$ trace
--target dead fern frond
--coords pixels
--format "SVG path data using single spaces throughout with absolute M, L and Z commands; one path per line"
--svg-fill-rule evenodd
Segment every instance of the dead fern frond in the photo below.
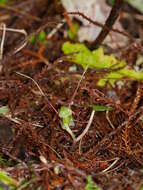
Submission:
M 129 137 L 130 129 L 131 129 L 133 125 L 132 121 L 135 119 L 136 119 L 136 117 L 134 118 L 131 116 L 135 113 L 141 98 L 142 94 L 143 88 L 141 84 L 139 84 L 137 89 L 136 96 L 133 103 L 129 113 L 129 118 L 127 124 L 126 124 L 124 129 L 123 132 L 122 138 L 124 142 L 125 146 L 126 151 L 125 149 L 125 151 L 129 154 L 133 153 L 132 152 L 130 146 L 130 135 Z

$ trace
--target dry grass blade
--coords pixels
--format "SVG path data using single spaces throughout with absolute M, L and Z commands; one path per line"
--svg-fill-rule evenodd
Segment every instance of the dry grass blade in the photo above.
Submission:
M 58 112 L 49 101 L 46 96 L 45 94 L 40 87 L 36 81 L 32 78 L 22 73 L 18 72 L 15 73 L 19 75 L 20 75 L 33 81 L 34 83 L 37 87 L 43 97 L 45 97 L 48 102 L 48 103 L 55 112 L 58 116 Z
M 94 109 L 91 114 L 90 118 L 86 127 L 82 133 L 75 139 L 75 142 L 78 142 L 79 141 L 85 136 L 89 129 L 92 123 L 95 113 Z
M 6 31 L 6 26 L 3 22 L 1 25 L 2 31 L 2 37 L 0 47 L 0 60 L 2 60 L 3 56 L 4 43 L 5 39 Z

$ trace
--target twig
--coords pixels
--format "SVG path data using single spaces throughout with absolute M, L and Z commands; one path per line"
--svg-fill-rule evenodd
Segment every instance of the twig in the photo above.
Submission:
M 93 49 L 94 49 L 101 44 L 109 33 L 111 29 L 119 15 L 122 4 L 123 6 L 124 0 L 115 0 L 114 4 L 106 21 L 101 31 L 97 37 L 93 44 Z
M 47 35 L 47 39 L 50 39 L 60 28 L 64 25 L 65 21 L 65 19 L 64 19 L 59 23 L 58 23 L 56 27 Z
M 58 156 L 61 161 L 62 159 L 61 155 L 56 151 L 56 150 L 46 143 L 41 141 L 41 143 L 48 147 L 50 149 Z
M 106 113 L 106 118 L 108 122 L 112 128 L 113 129 L 115 129 L 114 125 L 112 123 L 109 117 L 109 110 L 107 110 Z
M 4 24 L 0 26 L 0 32 L 2 29 L 3 32 L 1 44 L 0 51 L 0 59 L 2 59 L 3 55 L 3 51 L 4 41 L 6 33 L 7 32 L 11 32 L 23 34 L 25 37 L 26 39 L 27 33 L 24 29 L 19 29 L 7 28 L 5 24 Z M 27 42 L 28 41 L 24 41 L 24 43 L 23 43 L 14 50 L 13 54 L 17 53 L 18 52 L 23 48 L 26 46 Z
M 94 109 L 91 114 L 90 118 L 86 127 L 82 133 L 75 139 L 75 142 L 78 142 L 79 141 L 85 136 L 89 129 L 92 123 L 95 113 Z
M 8 156 L 13 160 L 17 162 L 22 164 L 25 168 L 28 168 L 27 164 L 23 161 L 9 153 L 7 149 L 6 148 L 2 148 L 2 152 L 6 155 Z
M 104 170 L 98 173 L 100 173 L 101 174 L 109 172 L 110 169 L 118 162 L 120 158 L 118 157 L 111 160 L 114 160 L 112 164 L 107 168 Z
M 28 19 L 34 20 L 39 22 L 42 20 L 40 18 L 32 15 L 28 13 L 21 10 L 19 10 L 11 6 L 5 5 L 0 4 L 0 6 L 1 8 L 9 10 L 17 13 L 18 14 L 20 14 L 24 16 L 28 17 Z
M 17 74 L 24 77 L 29 79 L 32 80 L 37 87 L 43 97 L 45 97 L 46 100 L 50 106 L 55 112 L 58 116 L 58 112 L 51 103 L 50 103 L 45 94 L 40 87 L 36 81 L 32 78 L 31 77 L 19 72 L 16 72 L 16 74 Z
M 22 34 L 26 36 L 27 36 L 27 32 L 23 29 L 19 29 L 7 28 L 6 26 L 6 31 L 9 32 L 21 33 Z M 0 30 L 3 30 L 3 27 L 0 26 Z
M 1 26 L 3 29 L 1 42 L 0 47 L 0 60 L 2 60 L 3 56 L 4 43 L 5 39 L 6 31 L 6 25 L 3 23 L 2 22 Z
M 78 83 L 73 95 L 70 102 L 69 107 L 73 104 L 73 101 L 76 95 L 81 83 L 86 72 L 88 68 L 88 66 L 87 66 L 82 74 L 82 75 Z
M 76 15 L 80 16 L 85 19 L 87 20 L 91 23 L 101 28 L 105 27 L 103 26 L 105 25 L 97 21 L 95 21 L 90 18 L 84 14 L 80 12 L 67 12 L 67 14 Z M 117 29 L 111 28 L 110 30 L 113 32 L 118 33 L 129 38 L 129 39 L 133 41 L 133 38 L 127 33 L 123 31 Z
M 15 50 L 12 49 L 12 50 L 5 55 L 4 60 L 5 61 L 10 57 L 19 51 L 24 47 L 25 47 L 29 40 L 32 35 L 36 35 L 37 34 L 42 30 L 43 30 L 48 26 L 54 24 L 55 26 L 55 22 L 49 22 L 44 25 L 40 27 L 36 30 L 30 34 L 28 36 L 25 30 L 20 30 L 8 28 L 5 29 L 10 32 L 10 31 L 14 32 L 18 32 L 22 33 L 26 36 L 24 40 L 22 41 L 21 45 L 17 44 L 19 45 L 16 45 L 15 49 L 14 47 Z
M 0 21 L 1 23 L 10 18 L 10 15 L 6 14 L 5 15 L 1 15 L 0 17 Z
M 111 137 L 115 135 L 120 132 L 124 127 L 125 129 L 126 124 L 128 123 L 128 119 L 126 120 L 119 125 L 118 127 L 113 130 L 108 134 L 103 137 L 99 143 L 98 141 L 98 143 L 94 148 L 94 149 L 90 151 L 91 154 L 94 150 L 94 154 L 95 156 L 97 152 L 102 148 L 106 141 L 109 141 Z M 135 124 L 141 116 L 143 113 L 143 106 L 141 106 L 135 113 L 130 116 L 130 121 L 134 126 Z M 89 152 L 88 153 L 89 155 Z

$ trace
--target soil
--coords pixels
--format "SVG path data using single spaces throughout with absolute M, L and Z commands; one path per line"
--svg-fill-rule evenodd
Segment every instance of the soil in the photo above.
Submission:
M 74 93 L 79 82 L 79 77 L 83 74 L 83 70 L 79 65 L 74 73 L 68 69 L 74 64 L 64 60 L 64 55 L 61 49 L 62 44 L 70 38 L 64 36 L 68 27 L 67 21 L 48 41 L 47 44 L 41 43 L 35 43 L 33 46 L 29 41 L 30 35 L 34 33 L 37 34 L 43 29 L 48 35 L 63 19 L 63 9 L 59 1 L 41 0 L 29 0 L 23 1 L 17 0 L 9 1 L 7 6 L 0 6 L 0 18 L 6 27 L 16 29 L 23 29 L 28 33 L 26 40 L 22 34 L 18 33 L 6 32 L 3 57 L 1 61 L 0 69 L 0 107 L 5 106 L 9 107 L 11 113 L 0 116 L 0 156 L 4 161 L 0 163 L 0 169 L 5 171 L 13 178 L 22 184 L 29 183 L 24 189 L 61 190 L 82 190 L 86 187 L 88 176 L 91 175 L 93 180 L 101 189 L 108 190 L 140 190 L 143 183 L 143 121 L 141 117 L 143 114 L 143 83 L 136 81 L 124 80 L 120 89 L 118 83 L 113 87 L 108 85 L 102 88 L 96 85 L 98 79 L 104 75 L 106 71 L 99 73 L 92 69 L 87 71 L 73 100 L 71 107 L 73 114 L 75 126 L 71 128 L 77 138 L 83 132 L 88 123 L 92 110 L 91 105 L 107 105 L 112 106 L 113 110 L 108 112 L 96 112 L 90 127 L 88 131 L 81 141 L 75 143 L 67 132 L 61 128 L 61 121 L 58 114 L 61 106 L 68 106 L 71 102 Z M 131 43 L 125 47 L 117 49 L 112 49 L 107 46 L 105 50 L 109 53 L 114 52 L 118 58 L 125 59 L 131 67 L 134 67 L 138 57 L 142 52 L 143 48 L 141 42 L 143 32 L 142 27 L 141 14 L 124 3 L 122 12 L 128 12 L 128 18 L 121 13 L 121 22 L 126 32 L 131 35 L 136 43 Z M 14 52 L 26 41 L 26 46 L 16 53 Z M 0 186 L 4 189 L 11 189 L 7 186 L 0 182 Z M 139 19 L 136 15 L 140 15 Z

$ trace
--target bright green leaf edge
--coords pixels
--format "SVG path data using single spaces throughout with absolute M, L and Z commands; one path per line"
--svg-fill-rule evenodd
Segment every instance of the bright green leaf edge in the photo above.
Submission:
M 99 112 L 108 111 L 112 111 L 113 109 L 113 108 L 109 106 L 99 105 L 92 105 L 94 111 Z
M 89 175 L 87 179 L 87 183 L 85 189 L 86 190 L 101 190 L 97 185 L 97 184 L 93 182 L 92 177 Z
M 69 128 L 75 125 L 74 122 L 72 115 L 72 111 L 69 107 L 63 106 L 61 106 L 59 113 L 59 117 L 62 119 L 61 124 L 62 129 L 67 131 L 72 138 L 74 140 L 75 140 L 75 136 L 71 129 Z
M 0 171 L 0 182 L 1 180 L 4 184 L 17 187 L 18 186 L 18 182 L 14 179 L 7 175 L 7 173 L 3 171 Z
M 0 4 L 2 5 L 6 5 L 8 1 L 9 0 L 0 0 Z
M 105 55 L 104 52 L 103 48 L 99 48 L 95 50 L 91 51 L 83 44 L 81 43 L 75 43 L 65 42 L 62 47 L 62 51 L 63 51 L 65 55 L 69 55 L 71 56 L 67 58 L 67 61 L 70 61 L 80 65 L 85 69 L 88 67 L 89 68 L 106 69 L 109 71 L 108 72 L 103 78 L 98 81 L 97 85 L 102 87 L 106 85 L 107 82 L 111 84 L 112 86 L 117 80 L 121 80 L 124 78 L 128 78 L 131 80 L 143 80 L 143 72 L 137 71 L 134 70 L 129 68 L 124 60 L 118 61 L 115 57 L 114 55 Z

